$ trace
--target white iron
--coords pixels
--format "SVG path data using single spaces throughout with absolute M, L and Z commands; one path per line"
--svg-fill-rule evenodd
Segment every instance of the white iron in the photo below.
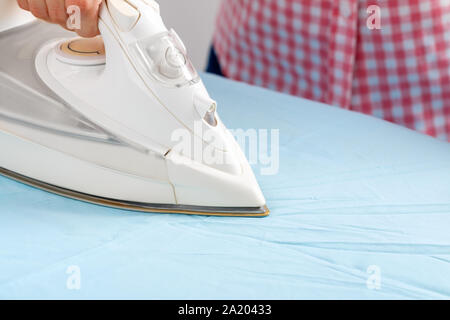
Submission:
M 54 26 L 38 22 L 11 29 L 0 33 L 0 171 L 4 175 L 58 194 L 103 205 L 141 211 L 213 215 L 250 216 L 266 216 L 268 212 L 264 198 L 248 163 L 234 138 L 221 121 L 217 113 L 217 103 L 212 100 L 186 54 L 186 48 L 175 32 L 166 28 L 160 16 L 158 4 L 152 0 L 105 0 L 101 9 L 99 27 L 102 37 L 93 39 L 67 38 L 70 33 Z

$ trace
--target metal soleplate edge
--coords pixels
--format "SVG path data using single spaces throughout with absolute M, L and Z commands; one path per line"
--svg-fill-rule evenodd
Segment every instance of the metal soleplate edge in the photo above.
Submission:
M 213 216 L 242 217 L 263 217 L 268 216 L 270 212 L 266 205 L 261 207 L 211 207 L 184 205 L 160 204 L 141 203 L 135 202 L 123 201 L 99 197 L 70 190 L 46 183 L 17 173 L 0 167 L 0 174 L 6 177 L 33 187 L 65 197 L 98 205 L 120 209 L 151 213 L 166 213 L 194 215 Z

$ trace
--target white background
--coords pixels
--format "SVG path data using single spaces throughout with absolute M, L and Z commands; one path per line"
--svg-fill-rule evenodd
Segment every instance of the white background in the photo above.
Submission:
M 221 0 L 157 0 L 161 8 L 161 14 L 168 28 L 174 28 L 180 36 L 188 49 L 188 53 L 192 60 L 196 68 L 200 71 L 204 70 L 209 52 L 216 16 Z

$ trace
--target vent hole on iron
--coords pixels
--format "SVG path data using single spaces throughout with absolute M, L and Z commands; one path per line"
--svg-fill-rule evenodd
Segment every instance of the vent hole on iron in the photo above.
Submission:
M 217 123 L 216 112 L 214 111 L 210 111 L 206 113 L 203 119 L 207 124 L 213 127 L 216 127 L 218 122 Z

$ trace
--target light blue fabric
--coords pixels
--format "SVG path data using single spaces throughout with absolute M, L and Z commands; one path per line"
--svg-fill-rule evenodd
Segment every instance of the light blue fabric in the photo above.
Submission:
M 255 128 L 280 129 L 280 169 L 277 175 L 261 177 L 258 165 L 254 168 L 272 213 L 268 218 L 234 218 L 135 213 L 101 207 L 67 199 L 25 186 L 5 178 L 0 177 L 0 298 L 61 298 L 80 299 L 89 298 L 209 299 L 224 298 L 242 299 L 345 298 L 367 299 L 418 298 L 450 298 L 450 144 L 414 132 L 377 119 L 207 75 L 204 79 L 213 97 L 218 100 L 221 116 L 229 128 Z M 66 287 L 68 266 L 79 266 L 81 273 L 81 290 L 70 290 Z M 370 275 L 366 270 L 371 266 L 380 272 L 380 289 L 369 289 L 366 283 Z

